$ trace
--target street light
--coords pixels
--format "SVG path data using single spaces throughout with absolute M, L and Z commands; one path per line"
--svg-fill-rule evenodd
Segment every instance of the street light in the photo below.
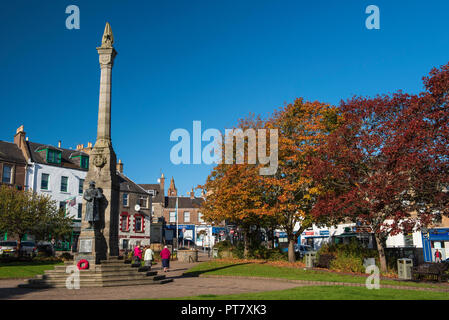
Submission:
M 153 199 L 156 195 L 157 191 L 153 191 L 153 193 L 148 193 L 150 194 L 149 199 L 149 206 L 150 224 L 149 229 L 150 245 L 151 243 L 151 226 L 153 222 L 153 216 L 154 214 L 152 206 L 153 202 Z
M 179 234 L 178 229 L 178 195 L 176 195 L 176 242 L 177 240 L 176 245 L 176 249 L 178 252 L 179 247 L 178 232 Z

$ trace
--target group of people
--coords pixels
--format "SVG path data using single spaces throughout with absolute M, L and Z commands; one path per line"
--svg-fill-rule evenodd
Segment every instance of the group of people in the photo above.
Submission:
M 151 271 L 151 267 L 154 260 L 155 254 L 153 250 L 149 247 L 144 248 L 140 245 L 136 245 L 134 249 L 134 254 L 133 254 L 135 262 L 140 263 L 143 258 L 144 262 L 144 265 L 148 267 Z M 170 260 L 171 253 L 167 246 L 165 246 L 163 250 L 160 252 L 160 256 L 162 261 L 162 265 L 164 272 L 168 272 Z

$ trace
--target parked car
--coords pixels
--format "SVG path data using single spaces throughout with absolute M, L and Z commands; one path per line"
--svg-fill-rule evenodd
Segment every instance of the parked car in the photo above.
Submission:
M 0 254 L 15 254 L 17 251 L 17 245 L 18 247 L 17 241 L 1 241 L 0 244 Z
M 24 255 L 33 257 L 36 256 L 37 252 L 37 247 L 34 241 L 22 241 L 21 244 L 20 252 Z
M 295 251 L 297 254 L 298 252 L 301 259 L 307 252 L 312 251 L 313 251 L 313 248 L 311 246 L 307 245 L 295 245 Z

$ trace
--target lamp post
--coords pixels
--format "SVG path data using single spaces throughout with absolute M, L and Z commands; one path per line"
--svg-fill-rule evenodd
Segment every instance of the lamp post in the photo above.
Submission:
M 179 246 L 178 233 L 179 233 L 178 230 L 178 197 L 176 194 L 176 242 L 177 240 L 176 245 L 176 250 L 178 251 Z
M 151 194 L 150 192 L 149 201 L 149 208 L 150 220 L 149 218 L 150 224 L 149 229 L 150 245 L 151 243 L 151 226 L 153 222 L 153 210 L 152 206 L 153 202 L 153 198 L 155 197 L 155 194 Z

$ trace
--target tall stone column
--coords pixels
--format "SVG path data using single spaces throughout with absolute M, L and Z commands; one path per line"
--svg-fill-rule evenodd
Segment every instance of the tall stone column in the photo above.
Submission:
M 106 23 L 101 46 L 97 47 L 101 72 L 98 116 L 97 137 L 96 143 L 90 153 L 89 170 L 85 179 L 84 190 L 87 190 L 91 181 L 95 182 L 95 187 L 101 190 L 104 196 L 100 208 L 100 221 L 96 221 L 93 228 L 89 228 L 89 222 L 85 220 L 86 212 L 86 201 L 83 202 L 83 211 L 80 237 L 79 238 L 78 253 L 74 260 L 86 259 L 92 264 L 98 263 L 102 260 L 106 260 L 111 256 L 118 256 L 119 251 L 118 242 L 119 198 L 119 186 L 118 177 L 116 173 L 116 155 L 112 147 L 111 134 L 111 98 L 112 70 L 114 59 L 117 53 L 113 47 L 114 40 L 110 24 Z

